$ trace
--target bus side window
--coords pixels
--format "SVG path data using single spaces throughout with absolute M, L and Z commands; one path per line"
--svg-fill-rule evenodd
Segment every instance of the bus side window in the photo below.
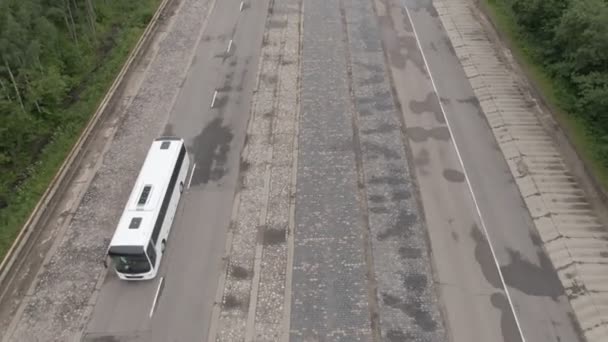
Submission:
M 147 248 L 147 254 L 150 260 L 152 267 L 155 268 L 156 266 L 156 252 L 154 246 L 150 241 Z

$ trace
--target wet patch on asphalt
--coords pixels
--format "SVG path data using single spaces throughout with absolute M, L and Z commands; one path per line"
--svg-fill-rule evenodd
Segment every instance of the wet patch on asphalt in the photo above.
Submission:
M 193 151 L 194 161 L 197 166 L 192 177 L 192 186 L 206 184 L 212 181 L 219 181 L 228 171 L 226 165 L 227 157 L 230 150 L 230 144 L 233 138 L 233 134 L 230 128 L 223 125 L 222 118 L 215 118 L 196 136 L 190 149 Z

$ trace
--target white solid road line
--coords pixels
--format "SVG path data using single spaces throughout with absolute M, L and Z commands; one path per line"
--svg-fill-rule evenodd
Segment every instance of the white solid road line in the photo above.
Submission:
M 233 42 L 232 38 L 229 42 L 226 52 L 226 54 L 229 54 L 230 53 Z
M 187 187 L 188 189 L 190 188 L 193 177 L 194 172 L 196 167 L 196 163 L 194 163 L 191 172 L 188 183 Z
M 160 292 L 164 283 L 164 277 L 161 277 L 159 283 L 154 299 L 152 305 L 149 315 L 150 319 L 152 317 L 157 303 Z
M 409 20 L 412 26 L 413 32 L 415 36 L 417 44 L 424 61 L 427 70 L 436 96 L 443 115 L 444 115 L 452 141 L 466 180 L 467 185 L 471 194 L 482 227 L 488 242 L 502 284 L 517 326 L 522 342 L 526 342 L 515 308 L 497 258 L 493 246 L 474 192 L 458 147 L 450 125 L 449 119 L 442 104 L 441 99 L 433 78 L 432 73 L 427 61 L 423 50 L 414 24 L 406 4 L 404 0 L 402 0 L 402 5 L 406 11 Z
M 239 9 L 239 10 L 241 13 L 244 7 L 244 1 L 241 1 Z
M 211 108 L 214 108 L 216 99 L 218 94 L 218 92 L 219 91 L 215 90 L 213 96 L 211 104 Z

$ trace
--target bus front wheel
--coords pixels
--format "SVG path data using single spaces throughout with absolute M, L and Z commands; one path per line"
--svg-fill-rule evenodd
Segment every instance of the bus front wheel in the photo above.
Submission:
M 182 182 L 180 182 L 180 193 L 184 192 L 183 191 L 184 183 Z
M 165 253 L 164 252 L 166 247 L 166 240 L 163 239 L 161 242 L 161 252 Z

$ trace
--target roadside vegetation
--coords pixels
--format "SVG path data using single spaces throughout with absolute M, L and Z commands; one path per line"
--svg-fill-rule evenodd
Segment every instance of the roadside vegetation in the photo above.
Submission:
M 480 0 L 486 4 L 494 21 L 510 42 L 516 55 L 543 95 L 549 106 L 555 111 L 556 117 L 569 136 L 578 151 L 604 188 L 608 190 L 608 0 Z
M 0 261 L 2 260 L 17 234 L 103 97 L 154 13 L 161 0 L 139 0 L 135 1 L 101 0 L 0 0 Z

